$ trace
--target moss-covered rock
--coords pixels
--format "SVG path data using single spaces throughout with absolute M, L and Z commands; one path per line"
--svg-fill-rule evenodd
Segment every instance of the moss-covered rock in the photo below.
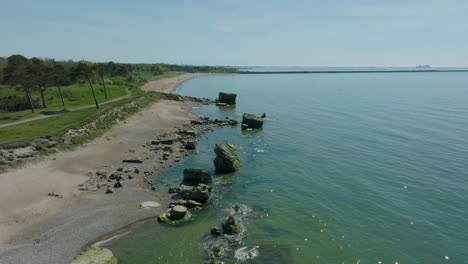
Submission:
M 191 215 L 191 214 L 187 209 L 186 207 L 180 205 L 176 205 L 170 209 L 164 214 L 163 214 L 158 217 L 158 221 L 163 222 L 169 224 L 178 224 L 186 221 L 190 219 Z
M 109 249 L 103 248 L 99 248 L 95 246 L 91 246 L 75 257 L 71 264 L 116 264 L 118 263 L 117 259 Z
M 224 233 L 229 235 L 233 235 L 237 234 L 241 232 L 241 227 L 234 217 L 233 216 L 229 216 L 223 224 L 222 226 Z

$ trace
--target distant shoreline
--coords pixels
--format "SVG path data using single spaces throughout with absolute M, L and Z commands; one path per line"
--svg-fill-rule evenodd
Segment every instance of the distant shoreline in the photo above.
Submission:
M 345 71 L 347 70 L 327 71 L 239 71 L 238 74 L 342 74 L 365 73 L 436 73 L 457 72 L 468 72 L 468 68 L 467 70 L 460 69 L 456 70 L 457 69 L 449 70 L 451 69 L 444 70 L 429 69 L 425 70 L 353 70 Z

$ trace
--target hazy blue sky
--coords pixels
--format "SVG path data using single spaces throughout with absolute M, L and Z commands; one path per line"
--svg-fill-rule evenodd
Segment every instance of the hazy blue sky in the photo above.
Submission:
M 132 62 L 161 62 L 195 64 L 238 65 L 286 65 L 335 66 L 412 66 L 420 64 L 430 64 L 436 66 L 468 66 L 468 0 L 442 0 L 438 1 L 406 0 L 326 0 L 313 1 L 245 0 L 130 1 L 126 0 L 55 0 L 0 0 L 0 57 L 19 53 L 24 55 L 78 60 Z

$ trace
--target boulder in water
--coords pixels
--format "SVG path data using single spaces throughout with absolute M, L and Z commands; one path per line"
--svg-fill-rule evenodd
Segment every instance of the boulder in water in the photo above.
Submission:
M 222 226 L 225 234 L 232 235 L 237 234 L 241 232 L 241 227 L 234 217 L 233 216 L 229 216 L 223 224 Z
M 200 183 L 205 184 L 212 184 L 211 173 L 210 171 L 206 169 L 194 168 L 187 168 L 189 169 L 184 169 L 183 174 L 183 184 L 186 185 L 196 185 Z
M 221 234 L 221 229 L 218 227 L 212 227 L 211 230 L 211 234 L 215 236 L 220 236 Z
M 237 94 L 231 93 L 219 92 L 218 101 L 220 103 L 224 103 L 229 105 L 233 105 L 236 104 L 236 100 Z
M 236 153 L 237 148 L 233 145 L 227 141 L 223 141 L 216 144 L 214 150 L 216 154 L 216 158 L 214 160 L 214 165 L 217 171 L 232 172 L 238 170 L 241 166 L 241 162 Z
M 263 118 L 257 116 L 252 114 L 244 113 L 242 120 L 242 129 L 244 130 L 248 128 L 256 129 L 258 128 L 262 128 L 263 124 Z M 247 126 L 244 126 L 245 125 Z
M 193 186 L 181 185 L 181 187 L 179 193 L 184 199 L 191 200 L 201 203 L 205 203 L 211 196 L 211 187 L 205 184 L 199 184 L 195 186 Z
M 191 213 L 189 212 L 185 206 L 180 205 L 176 205 L 167 211 L 166 213 L 159 216 L 158 220 L 165 223 L 171 224 L 175 224 L 180 223 L 186 221 L 191 217 Z

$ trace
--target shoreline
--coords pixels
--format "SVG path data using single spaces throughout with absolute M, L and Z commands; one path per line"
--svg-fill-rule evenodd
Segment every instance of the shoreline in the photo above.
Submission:
M 174 164 L 177 155 L 190 153 L 175 153 L 167 160 L 155 164 L 156 156 L 163 153 L 149 151 L 143 144 L 177 129 L 199 117 L 192 113 L 192 108 L 198 104 L 194 102 L 160 101 L 149 106 L 113 127 L 102 136 L 76 149 L 57 153 L 23 167 L 0 174 L 1 185 L 0 190 L 0 234 L 0 263 L 7 263 L 46 263 L 70 263 L 74 256 L 80 253 L 83 247 L 98 240 L 139 223 L 149 220 L 166 211 L 166 206 L 171 199 L 169 194 L 150 191 L 144 175 L 163 171 Z M 131 167 L 135 166 L 144 173 L 134 173 L 133 180 L 126 180 L 123 188 L 115 189 L 115 193 L 107 195 L 103 189 L 94 192 L 83 192 L 78 189 L 78 185 L 90 179 L 86 174 L 100 170 L 113 171 L 122 166 Z M 157 80 L 147 84 L 142 88 L 147 91 L 174 92 L 186 81 L 211 74 L 183 74 L 176 77 Z M 152 209 L 139 209 L 140 203 L 148 200 L 157 201 L 162 206 Z M 141 164 L 123 164 L 121 160 L 136 156 L 145 157 Z M 48 196 L 48 193 L 56 193 L 60 197 Z

